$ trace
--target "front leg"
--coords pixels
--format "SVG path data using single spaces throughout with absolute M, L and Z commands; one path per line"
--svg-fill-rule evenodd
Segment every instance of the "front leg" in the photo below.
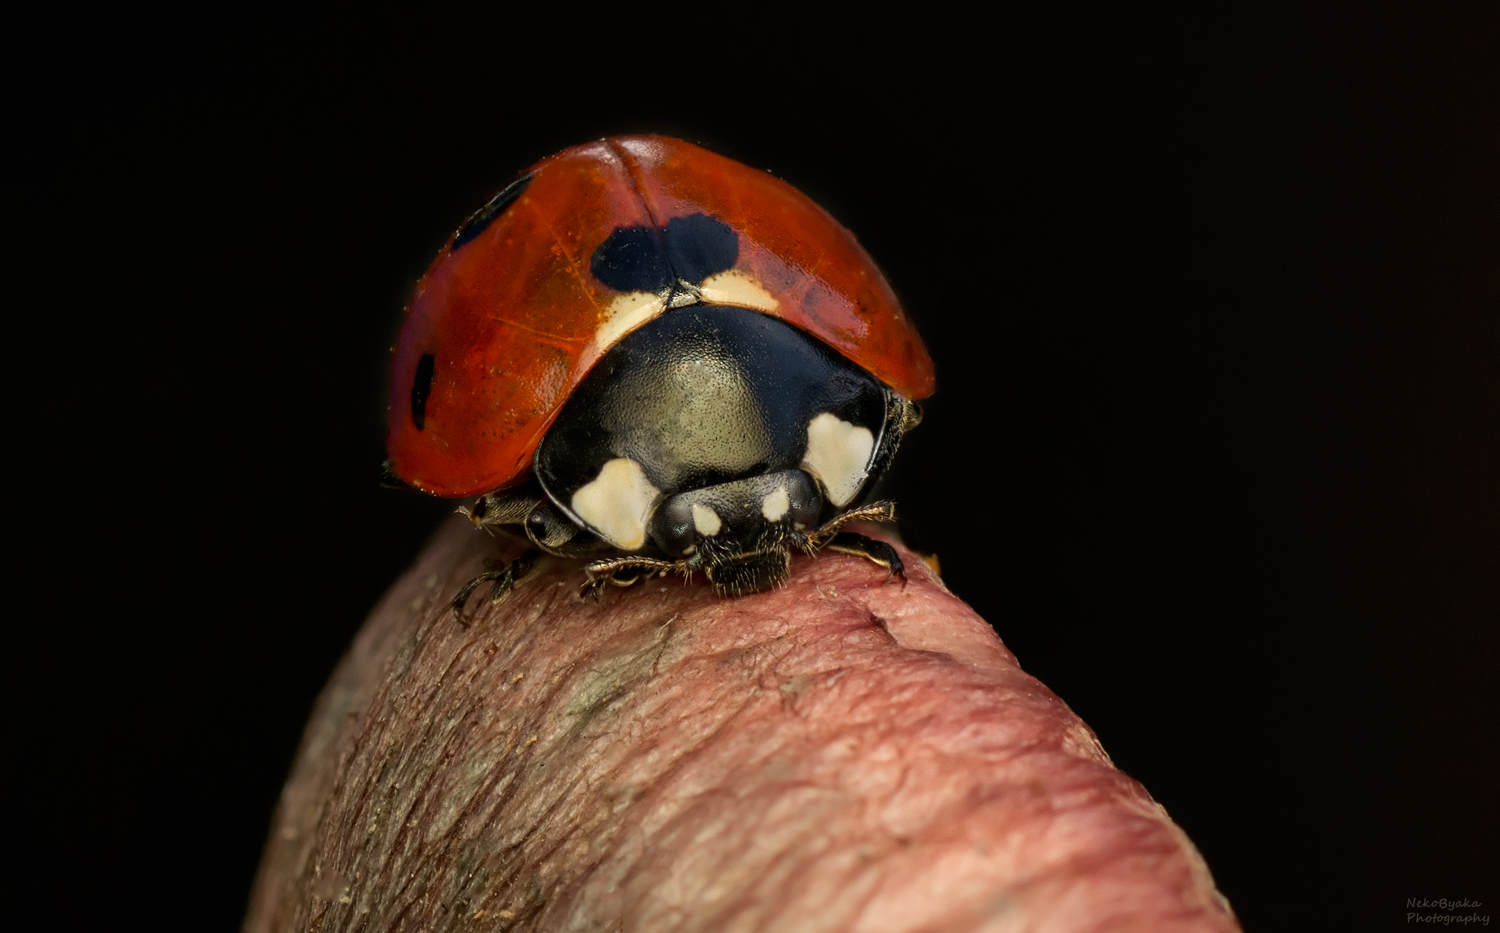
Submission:
M 689 575 L 693 572 L 689 560 L 672 561 L 646 557 L 618 557 L 594 561 L 584 567 L 587 579 L 581 591 L 599 598 L 605 585 L 628 586 L 642 579 L 671 572 Z
M 850 532 L 843 532 L 836 535 L 825 546 L 828 550 L 862 557 L 878 565 L 886 568 L 888 572 L 883 583 L 888 581 L 893 575 L 899 579 L 904 590 L 907 580 L 904 571 L 904 564 L 897 552 L 891 545 L 864 535 Z
M 820 548 L 839 534 L 839 529 L 852 522 L 861 521 L 887 523 L 895 521 L 895 503 L 882 500 L 862 506 L 840 513 L 818 528 L 806 535 L 814 548 Z

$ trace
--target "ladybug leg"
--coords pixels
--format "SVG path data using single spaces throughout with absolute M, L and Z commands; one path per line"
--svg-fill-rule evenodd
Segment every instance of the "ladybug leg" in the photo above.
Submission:
M 602 544 L 598 538 L 580 528 L 545 500 L 535 504 L 524 517 L 525 532 L 536 547 L 553 555 L 568 558 L 580 557 L 600 548 Z
M 584 567 L 587 579 L 581 591 L 599 599 L 605 585 L 628 586 L 642 579 L 674 572 L 689 575 L 693 572 L 688 560 L 673 561 L 640 557 L 620 557 L 597 560 Z
M 490 583 L 489 603 L 494 605 L 504 600 L 512 591 L 516 583 L 527 575 L 534 565 L 538 552 L 527 551 L 507 564 L 485 572 L 467 582 L 454 597 L 451 606 L 459 623 L 467 628 L 471 620 L 465 616 L 465 606 L 474 591 L 483 584 Z
M 527 489 L 492 493 L 480 496 L 471 507 L 460 507 L 458 511 L 466 516 L 478 528 L 489 530 L 494 526 L 521 525 L 543 500 Z
M 895 520 L 895 504 L 888 501 L 879 501 L 841 513 L 807 536 L 813 549 L 824 548 L 865 558 L 888 570 L 884 583 L 895 575 L 905 587 L 904 564 L 894 549 L 888 544 L 860 534 L 840 531 L 843 526 L 854 521 L 890 522 Z
M 395 471 L 390 460 L 385 460 L 382 465 L 379 483 L 381 488 L 406 491 L 417 491 L 402 479 Z
M 878 565 L 886 568 L 888 572 L 883 583 L 889 581 L 893 575 L 900 580 L 904 590 L 907 581 L 903 562 L 893 547 L 887 543 L 856 533 L 844 532 L 836 535 L 825 546 L 828 550 L 862 557 Z
M 458 511 L 467 516 L 476 527 L 488 531 L 518 525 L 536 549 L 559 557 L 576 558 L 598 552 L 607 546 L 599 539 L 579 527 L 540 496 L 530 494 L 526 486 L 522 490 L 488 494 L 478 498 L 471 508 L 461 507 Z
M 889 501 L 879 501 L 840 513 L 823 525 L 808 535 L 814 548 L 821 548 L 830 540 L 836 537 L 844 525 L 854 521 L 891 522 L 895 520 L 895 504 Z

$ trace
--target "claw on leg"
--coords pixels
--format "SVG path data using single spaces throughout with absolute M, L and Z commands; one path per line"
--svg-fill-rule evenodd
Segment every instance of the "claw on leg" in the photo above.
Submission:
M 862 557 L 887 569 L 887 574 L 883 583 L 888 582 L 893 576 L 899 579 L 904 590 L 907 582 L 903 561 L 892 546 L 884 542 L 856 533 L 844 532 L 838 534 L 824 546 L 829 550 Z
M 465 606 L 475 590 L 486 583 L 490 583 L 489 604 L 494 605 L 504 600 L 511 592 L 516 584 L 530 571 L 538 554 L 534 551 L 528 551 L 503 566 L 486 571 L 467 582 L 453 598 L 451 605 L 458 622 L 466 628 L 472 620 L 465 615 Z

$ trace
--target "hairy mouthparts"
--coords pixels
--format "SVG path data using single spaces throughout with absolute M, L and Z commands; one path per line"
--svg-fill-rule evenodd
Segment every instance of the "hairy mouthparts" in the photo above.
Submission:
M 904 588 L 860 558 L 832 553 L 795 557 L 786 586 L 738 598 L 720 598 L 706 585 L 667 577 L 607 591 L 601 601 L 579 597 L 580 564 L 543 557 L 502 603 L 478 605 L 468 628 L 456 622 L 448 603 L 496 545 L 460 519 L 447 526 L 373 613 L 317 703 L 273 823 L 245 925 L 247 933 L 293 930 L 993 931 L 1230 931 L 1240 929 L 1194 846 L 1139 784 L 1115 768 L 1086 725 L 1017 662 L 988 626 L 908 551 L 899 550 L 911 578 Z

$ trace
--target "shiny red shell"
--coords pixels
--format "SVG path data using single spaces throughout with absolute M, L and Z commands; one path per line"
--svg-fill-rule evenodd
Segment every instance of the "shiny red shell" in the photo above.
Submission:
M 635 226 L 663 228 L 674 218 L 707 213 L 738 233 L 739 253 L 724 289 L 705 289 L 702 304 L 746 304 L 807 331 L 910 399 L 927 397 L 935 388 L 931 359 L 878 268 L 848 231 L 797 189 L 766 173 L 670 137 L 612 137 L 565 150 L 532 166 L 528 187 L 485 228 L 455 251 L 451 238 L 417 285 L 394 352 L 386 441 L 393 471 L 406 482 L 429 493 L 458 497 L 504 488 L 527 476 L 536 447 L 574 388 L 609 346 L 649 318 L 620 311 L 639 305 L 650 296 L 615 291 L 590 274 L 590 256 L 617 228 Z M 424 357 L 430 356 L 422 427 L 415 423 L 411 394 Z

